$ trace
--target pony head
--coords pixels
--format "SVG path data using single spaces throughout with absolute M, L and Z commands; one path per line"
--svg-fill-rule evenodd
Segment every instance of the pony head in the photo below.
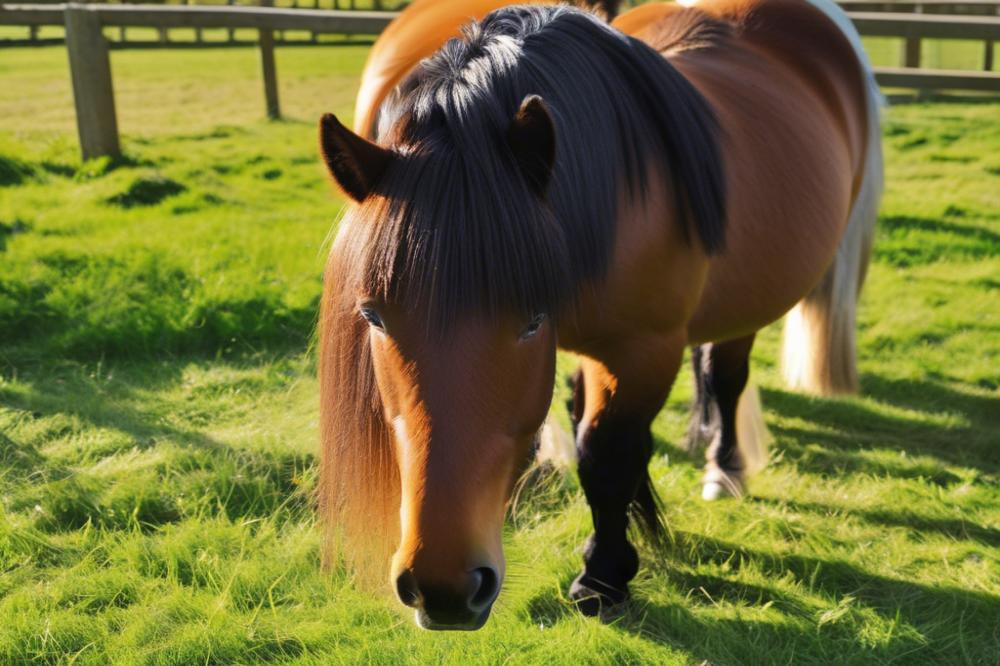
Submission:
M 331 313 L 348 348 L 329 361 L 343 375 L 337 385 L 367 380 L 353 399 L 341 391 L 339 399 L 378 403 L 372 413 L 350 417 L 381 421 L 383 433 L 370 432 L 341 445 L 349 447 L 381 438 L 381 459 L 393 460 L 396 492 L 381 489 L 398 502 L 399 539 L 391 559 L 391 581 L 401 602 L 416 609 L 418 623 L 425 628 L 478 628 L 485 621 L 505 575 L 501 539 L 506 500 L 529 459 L 552 397 L 556 342 L 553 307 L 560 301 L 560 258 L 548 253 L 563 243 L 543 201 L 555 155 L 555 128 L 542 99 L 529 95 L 509 118 L 493 173 L 484 173 L 429 143 L 400 141 L 385 149 L 352 133 L 330 114 L 321 120 L 321 151 L 328 169 L 343 191 L 360 205 L 348 214 L 331 256 L 329 279 L 337 279 L 340 309 Z M 339 469 L 340 484 L 373 484 L 362 494 L 390 484 L 373 479 L 375 465 L 346 480 Z M 352 516 L 377 532 L 390 523 L 386 516 Z M 524 237 L 513 245 L 504 235 L 519 226 Z M 371 374 L 350 379 L 349 373 Z

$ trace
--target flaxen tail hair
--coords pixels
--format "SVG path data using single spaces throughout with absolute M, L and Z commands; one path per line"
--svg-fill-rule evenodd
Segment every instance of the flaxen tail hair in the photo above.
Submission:
M 834 21 L 853 45 L 866 80 L 868 126 L 867 147 L 862 184 L 850 213 L 848 225 L 837 252 L 834 262 L 819 285 L 790 311 L 786 318 L 782 358 L 783 375 L 791 387 L 822 395 L 853 393 L 858 389 L 855 334 L 857 301 L 866 276 L 883 185 L 883 160 L 879 120 L 882 98 L 858 34 L 845 13 L 830 0 L 809 0 Z

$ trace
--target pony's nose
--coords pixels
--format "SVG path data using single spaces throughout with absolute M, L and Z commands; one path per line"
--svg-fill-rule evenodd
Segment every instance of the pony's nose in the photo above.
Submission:
M 474 583 L 473 587 L 475 590 L 469 599 L 468 604 L 469 609 L 475 612 L 480 612 L 491 606 L 496 598 L 499 591 L 499 578 L 495 570 L 490 567 L 480 567 L 472 572 Z
M 396 588 L 397 596 L 401 602 L 406 606 L 416 608 L 420 606 L 422 601 L 422 597 L 415 577 L 411 571 L 407 569 L 400 573 L 396 581 Z
M 460 576 L 450 584 L 432 583 L 421 583 L 411 569 L 403 570 L 397 577 L 395 583 L 398 598 L 404 605 L 417 609 L 422 626 L 433 629 L 464 628 L 480 624 L 499 593 L 499 574 L 491 567 L 479 567 Z

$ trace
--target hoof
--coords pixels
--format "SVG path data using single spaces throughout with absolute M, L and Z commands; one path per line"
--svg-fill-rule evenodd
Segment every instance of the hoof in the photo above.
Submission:
M 627 589 L 621 590 L 602 583 L 582 573 L 572 583 L 569 592 L 570 599 L 574 602 L 578 610 L 586 616 L 594 617 L 600 615 L 602 611 L 606 610 L 625 601 L 630 597 Z
M 722 484 L 715 482 L 707 482 L 703 484 L 702 493 L 702 499 L 706 501 L 712 501 L 731 496 Z
M 737 471 L 726 471 L 710 463 L 703 478 L 702 499 L 706 501 L 712 501 L 729 497 L 738 498 L 743 496 L 745 489 L 742 473 Z

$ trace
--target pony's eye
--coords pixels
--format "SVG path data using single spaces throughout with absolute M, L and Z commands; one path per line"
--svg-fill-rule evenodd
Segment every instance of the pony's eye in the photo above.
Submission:
M 380 330 L 384 330 L 384 324 L 380 316 L 376 310 L 370 307 L 361 307 L 360 312 L 361 316 L 372 326 Z
M 520 339 L 523 340 L 533 337 L 539 330 L 546 319 L 548 315 L 541 313 L 532 318 L 532 319 L 522 331 L 520 335 Z

